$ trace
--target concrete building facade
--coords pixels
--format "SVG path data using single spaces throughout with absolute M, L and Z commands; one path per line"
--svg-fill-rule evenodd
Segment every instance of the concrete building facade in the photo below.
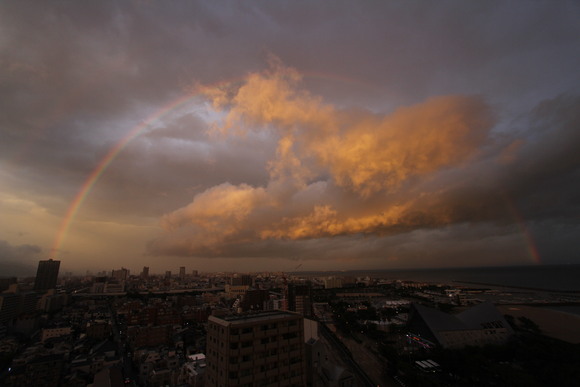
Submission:
M 232 386 L 290 386 L 301 387 L 306 385 L 306 366 L 304 352 L 304 325 L 303 318 L 300 314 L 283 311 L 270 311 L 266 312 L 227 316 L 220 318 L 211 315 L 208 320 L 207 345 L 206 354 L 207 358 L 206 385 L 219 387 Z

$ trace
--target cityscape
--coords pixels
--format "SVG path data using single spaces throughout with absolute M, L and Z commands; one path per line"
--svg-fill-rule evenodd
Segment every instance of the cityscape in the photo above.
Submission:
M 76 276 L 59 273 L 60 261 L 51 259 L 38 262 L 37 276 L 28 278 L 0 278 L 0 345 L 2 356 L 0 383 L 4 386 L 342 386 L 398 386 L 511 385 L 513 380 L 521 378 L 529 385 L 542 385 L 550 381 L 566 385 L 574 385 L 580 353 L 580 316 L 562 312 L 563 308 L 580 308 L 580 291 L 529 288 L 458 281 L 450 283 L 413 281 L 396 279 L 397 272 L 379 274 L 302 272 L 206 273 L 180 266 L 176 273 L 152 274 L 147 266 L 134 275 L 124 267 L 92 275 Z M 552 369 L 557 366 L 561 373 L 553 376 Z M 518 353 L 517 348 L 530 350 L 527 354 Z M 536 364 L 538 357 L 544 359 L 541 367 Z M 492 357 L 480 359 L 484 352 Z
M 574 386 L 580 379 L 580 95 L 580 2 L 576 0 L 501 1 L 219 0 L 22 0 L 0 2 L 0 386 L 382 387 L 387 386 Z

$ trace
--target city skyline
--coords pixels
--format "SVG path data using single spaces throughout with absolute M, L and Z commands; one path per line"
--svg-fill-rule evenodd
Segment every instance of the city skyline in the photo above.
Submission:
M 121 3 L 106 1 L 88 4 L 41 2 L 4 3 L 0 7 L 0 61 L 2 108 L 0 116 L 0 269 L 8 275 L 34 271 L 39 260 L 61 260 L 60 273 L 111 270 L 127 266 L 135 275 L 146 265 L 154 273 L 187 271 L 214 272 L 303 271 L 557 264 L 580 264 L 575 241 L 579 238 L 580 108 L 580 56 L 576 55 L 580 30 L 580 5 L 573 1 L 509 4 L 493 1 L 482 4 L 458 2 L 396 4 L 293 2 L 231 4 L 194 2 L 186 4 L 131 1 Z

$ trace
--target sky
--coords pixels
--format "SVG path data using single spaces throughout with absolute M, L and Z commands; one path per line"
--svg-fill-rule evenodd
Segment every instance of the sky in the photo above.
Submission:
M 109 271 L 123 266 L 138 274 L 145 265 L 154 272 L 177 271 L 180 266 L 199 271 L 326 270 L 457 267 L 553 264 L 580 264 L 580 44 L 580 4 L 576 1 L 389 1 L 83 1 L 5 1 L 0 4 L 0 268 L 3 276 L 33 272 L 38 259 L 61 259 L 61 272 Z

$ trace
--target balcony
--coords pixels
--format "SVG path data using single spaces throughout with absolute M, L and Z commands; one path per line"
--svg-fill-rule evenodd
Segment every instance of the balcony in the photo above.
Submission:
M 274 343 L 269 343 L 265 345 L 266 350 L 275 349 L 280 347 L 280 344 L 277 342 L 272 342 Z
M 250 341 L 254 340 L 254 334 L 251 332 L 249 333 L 242 334 L 239 336 L 240 340 L 241 341 Z
M 254 338 L 257 339 L 265 338 L 265 337 L 269 336 L 269 331 L 265 330 L 258 330 L 260 331 L 256 331 L 255 335 L 254 333 Z

